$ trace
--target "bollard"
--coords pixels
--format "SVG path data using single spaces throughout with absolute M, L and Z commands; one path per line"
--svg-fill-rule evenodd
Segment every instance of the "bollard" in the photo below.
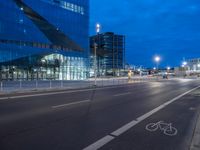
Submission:
M 49 85 L 50 83 L 49 87 L 52 88 L 52 83 L 50 79 L 50 81 Z
M 36 85 L 35 83 L 36 90 L 38 87 L 38 80 L 36 80 Z
M 20 80 L 19 84 L 20 82 L 20 90 L 22 87 L 22 81 Z
M 61 88 L 63 88 L 63 80 L 61 80 Z
M 1 88 L 1 91 L 3 91 L 3 82 L 1 80 L 1 86 L 0 84 Z

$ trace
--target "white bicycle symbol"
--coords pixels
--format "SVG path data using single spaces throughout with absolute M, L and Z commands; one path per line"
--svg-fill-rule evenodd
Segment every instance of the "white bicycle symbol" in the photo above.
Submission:
M 176 128 L 172 126 L 172 123 L 164 123 L 164 121 L 160 121 L 156 123 L 150 123 L 146 125 L 146 130 L 151 131 L 149 132 L 153 132 L 157 130 L 157 129 L 161 129 L 159 130 L 163 131 L 164 134 L 169 136 L 173 136 L 177 135 L 178 132 Z

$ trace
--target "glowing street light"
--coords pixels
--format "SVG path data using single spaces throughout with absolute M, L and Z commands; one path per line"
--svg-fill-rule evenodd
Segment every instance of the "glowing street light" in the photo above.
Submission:
M 157 70 L 159 70 L 158 66 L 161 59 L 159 56 L 155 56 L 155 58 L 154 59 L 157 65 Z
M 157 56 L 156 55 L 155 60 L 158 64 L 160 60 L 160 58 L 161 57 Z
M 101 26 L 98 22 L 96 25 L 96 33 L 98 34 L 100 31 Z
M 188 65 L 187 64 L 187 62 L 185 61 L 181 64 L 184 66 Z
M 97 45 L 98 44 L 94 43 L 94 66 L 95 70 L 94 68 L 95 82 L 95 86 L 96 86 L 97 72 L 97 58 L 96 53 Z M 97 23 L 96 26 L 96 33 L 99 34 L 100 30 L 101 27 L 99 23 Z
M 169 67 L 167 67 L 168 72 L 171 68 Z

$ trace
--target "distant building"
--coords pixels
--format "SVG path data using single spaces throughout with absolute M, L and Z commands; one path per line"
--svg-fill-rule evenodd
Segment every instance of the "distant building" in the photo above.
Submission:
M 107 32 L 101 34 L 95 35 L 91 37 L 90 38 L 91 57 L 90 61 L 91 71 L 91 75 L 92 73 L 93 75 L 95 66 L 94 65 L 94 57 L 95 59 L 94 52 L 94 45 L 96 45 L 97 63 L 97 75 L 99 76 L 106 75 L 119 76 L 123 71 L 125 67 L 125 36 L 121 35 L 118 35 L 111 32 Z
M 193 58 L 195 59 L 190 59 L 186 61 L 187 63 L 186 68 L 187 66 L 187 74 L 191 74 L 189 75 L 194 74 L 200 74 L 200 58 Z
M 200 73 L 200 58 L 195 58 L 191 59 L 185 60 L 181 67 L 176 67 L 175 70 L 175 75 L 180 76 L 187 76 L 198 75 L 199 77 Z

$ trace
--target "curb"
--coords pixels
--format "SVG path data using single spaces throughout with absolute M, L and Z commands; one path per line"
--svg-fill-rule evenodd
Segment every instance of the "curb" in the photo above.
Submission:
M 200 111 L 199 114 L 197 122 L 195 129 L 193 138 L 191 143 L 190 150 L 200 150 Z

